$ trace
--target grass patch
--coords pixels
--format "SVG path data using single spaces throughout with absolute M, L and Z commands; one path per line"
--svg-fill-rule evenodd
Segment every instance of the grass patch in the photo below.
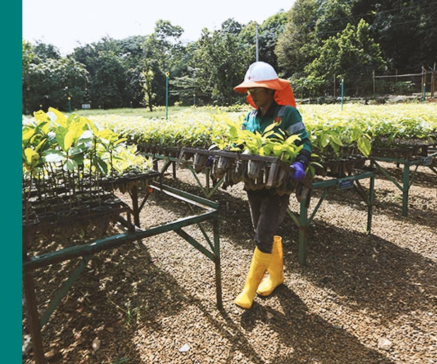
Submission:
M 156 107 L 152 112 L 147 108 L 131 108 L 109 109 L 86 109 L 76 110 L 72 112 L 81 116 L 88 117 L 100 115 L 106 115 L 131 116 L 141 116 L 149 118 L 158 118 L 166 116 L 166 112 L 165 107 Z M 189 106 L 173 106 L 168 108 L 168 116 L 175 114 L 189 108 Z

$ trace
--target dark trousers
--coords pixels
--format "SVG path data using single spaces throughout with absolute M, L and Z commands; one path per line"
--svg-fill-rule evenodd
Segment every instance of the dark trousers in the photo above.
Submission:
M 246 191 L 248 197 L 252 223 L 255 231 L 255 235 L 254 239 L 258 249 L 264 253 L 272 253 L 273 240 L 277 230 L 284 219 L 289 202 L 290 194 L 285 194 L 280 196 L 272 190 L 262 189 L 263 190 L 251 191 Z

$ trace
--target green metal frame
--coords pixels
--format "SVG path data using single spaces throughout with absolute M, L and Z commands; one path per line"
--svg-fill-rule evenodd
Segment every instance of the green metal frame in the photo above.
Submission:
M 211 171 L 211 168 L 205 167 L 203 171 L 206 177 L 206 186 L 200 180 L 192 165 L 188 164 L 186 166 L 190 171 L 194 177 L 204 196 L 204 197 L 209 198 L 214 194 L 223 183 L 225 179 L 225 176 L 217 180 L 213 180 L 210 175 Z M 176 178 L 176 165 L 179 161 L 178 158 L 162 155 L 150 153 L 144 153 L 144 155 L 153 158 L 154 162 L 154 169 L 160 171 L 161 175 L 165 173 L 171 165 L 172 167 L 173 178 Z M 159 169 L 158 161 L 162 161 L 164 162 L 163 166 Z
M 320 198 L 309 216 L 309 208 L 310 196 L 309 196 L 300 202 L 300 212 L 298 216 L 289 209 L 288 207 L 287 212 L 299 229 L 299 263 L 302 265 L 306 265 L 308 233 L 308 229 L 321 205 L 326 198 L 328 194 L 329 189 L 335 188 L 340 189 L 345 189 L 354 188 L 356 192 L 360 195 L 368 207 L 367 216 L 367 234 L 371 233 L 372 218 L 373 214 L 374 198 L 375 171 L 371 170 L 372 171 L 363 171 L 354 175 L 317 182 L 313 182 L 312 187 L 313 190 L 319 189 L 324 191 L 323 192 Z M 363 179 L 370 179 L 369 189 L 367 194 L 360 182 Z
M 437 174 L 437 169 L 431 165 L 434 158 L 437 158 L 437 151 L 426 156 L 416 157 L 411 160 L 403 158 L 376 157 L 378 156 L 371 157 L 371 165 L 374 167 L 390 180 L 402 193 L 402 215 L 406 217 L 408 216 L 408 209 L 409 191 L 416 177 L 416 174 L 419 166 L 424 166 L 430 168 L 433 172 Z M 378 162 L 386 162 L 395 163 L 398 165 L 403 165 L 403 170 L 402 185 Z M 410 171 L 410 167 L 415 167 L 413 171 Z
M 219 179 L 215 181 L 213 181 L 210 174 L 211 174 L 211 168 L 207 167 L 205 167 L 203 172 L 205 173 L 206 182 L 206 186 L 204 187 L 193 167 L 190 165 L 186 167 L 190 170 L 194 177 L 203 194 L 206 198 L 211 198 L 211 197 L 218 189 L 224 182 L 225 178 L 225 176 L 224 176 Z
M 31 334 L 35 360 L 37 364 L 45 363 L 44 353 L 41 333 L 41 329 L 48 321 L 52 314 L 78 278 L 93 255 L 103 251 L 115 248 L 125 244 L 135 242 L 145 238 L 171 231 L 175 232 L 214 263 L 215 267 L 216 293 L 217 306 L 220 310 L 223 306 L 222 295 L 220 253 L 219 235 L 218 204 L 208 200 L 153 181 L 150 186 L 155 190 L 187 203 L 191 206 L 203 208 L 205 212 L 197 214 L 145 230 L 137 228 L 124 233 L 100 239 L 87 243 L 32 257 L 28 256 L 26 246 L 31 244 L 35 232 L 29 231 L 23 234 L 23 283 L 27 306 L 29 328 Z M 81 258 L 77 266 L 72 271 L 69 277 L 55 294 L 45 311 L 40 316 L 37 309 L 37 303 L 35 291 L 35 285 L 32 273 L 35 269 L 77 258 Z M 191 225 L 198 225 L 209 247 L 204 246 L 182 229 Z M 211 239 L 200 224 L 206 221 L 213 221 L 213 238 Z
M 357 170 L 354 175 L 317 182 L 312 182 L 312 190 L 319 189 L 323 190 L 322 196 L 309 217 L 309 197 L 300 203 L 300 211 L 298 215 L 294 214 L 289 207 L 287 211 L 288 214 L 299 228 L 299 262 L 302 266 L 306 264 L 307 248 L 307 235 L 308 229 L 316 214 L 320 206 L 325 199 L 330 188 L 338 188 L 342 189 L 353 188 L 362 198 L 367 205 L 368 209 L 367 220 L 367 232 L 371 234 L 371 225 L 373 216 L 375 176 L 375 169 L 370 167 L 370 170 Z M 206 175 L 206 187 L 204 187 L 191 164 L 187 164 L 202 192 L 207 198 L 211 197 L 223 183 L 226 177 L 223 177 L 214 183 L 212 188 L 210 188 L 210 168 L 205 167 L 203 171 Z M 181 158 L 174 158 L 166 156 L 151 154 L 156 160 L 166 160 L 164 166 L 161 170 L 162 174 L 167 167 L 176 160 L 178 164 L 182 163 Z M 360 182 L 363 179 L 370 179 L 370 186 L 367 196 Z M 213 153 L 226 155 L 226 152 L 220 151 L 200 151 L 205 154 Z M 197 148 L 182 148 L 186 151 L 193 153 L 198 152 Z M 243 155 L 244 158 L 252 158 L 255 156 L 249 156 Z

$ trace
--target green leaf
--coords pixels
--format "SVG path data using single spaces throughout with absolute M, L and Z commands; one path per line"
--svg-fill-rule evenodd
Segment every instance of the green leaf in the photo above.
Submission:
M 29 140 L 35 133 L 35 129 L 33 128 L 31 129 L 24 129 L 22 133 L 22 140 L 25 141 Z
M 96 157 L 95 160 L 97 169 L 101 172 L 99 173 L 101 173 L 105 175 L 108 173 L 108 166 L 106 162 L 99 157 Z
M 300 140 L 300 137 L 297 135 L 292 135 L 286 139 L 285 143 L 290 144 L 295 144 L 293 143 L 297 140 Z
M 56 139 L 58 143 L 62 150 L 65 150 L 64 145 L 64 143 L 65 137 L 68 131 L 69 130 L 62 126 L 61 126 L 56 129 Z
M 263 134 L 263 138 L 268 138 L 273 135 L 275 135 L 275 132 L 274 131 L 270 131 L 268 132 L 264 132 Z
M 70 114 L 67 119 L 66 121 L 68 126 L 69 126 L 74 123 L 80 122 L 80 116 L 76 114 Z
M 57 120 L 56 120 L 59 125 L 65 127 L 67 126 L 67 120 L 65 116 L 59 111 L 58 110 L 51 107 L 49 107 L 49 111 L 53 112 L 57 117 Z
M 371 144 L 370 140 L 366 137 L 362 137 L 358 139 L 357 144 L 358 147 L 361 152 L 367 157 L 370 155 L 371 148 Z
M 280 157 L 283 151 L 283 146 L 281 145 L 274 145 L 272 151 L 274 156 L 278 158 Z
M 274 123 L 273 123 L 269 125 L 264 129 L 263 135 L 265 135 L 265 134 L 270 132 L 273 131 L 274 127 L 275 129 L 276 124 Z
M 331 140 L 337 145 L 339 146 L 343 146 L 343 144 L 339 137 L 336 135 L 332 134 L 331 136 Z
M 114 145 L 118 145 L 118 144 L 123 142 L 127 140 L 127 138 L 121 138 L 115 142 L 114 141 Z
M 64 161 L 67 157 L 66 153 L 62 151 L 56 150 L 50 149 L 52 150 L 48 150 L 43 153 L 45 161 L 51 163 L 58 163 Z
M 323 149 L 324 148 L 329 144 L 329 135 L 327 134 L 322 134 L 320 137 L 320 145 Z
M 77 165 L 83 165 L 84 163 L 84 154 L 76 154 L 76 155 L 69 157 L 77 163 Z
M 101 130 L 94 134 L 100 138 L 107 140 L 111 142 L 116 140 L 118 138 L 118 134 L 109 129 L 105 129 Z
M 351 135 L 351 141 L 355 141 L 358 140 L 362 133 L 359 129 L 355 128 L 353 130 L 352 128 Z
M 64 170 L 72 171 L 78 168 L 78 165 L 75 160 L 71 159 L 68 159 L 64 165 Z
M 72 145 L 73 145 L 76 133 L 76 129 L 75 131 L 74 128 L 72 128 L 68 130 L 68 131 L 65 135 L 64 140 L 64 144 L 63 148 L 65 151 L 69 150 Z
M 37 161 L 39 160 L 40 156 L 37 152 L 30 148 L 26 148 L 24 152 L 25 158 L 25 163 L 30 166 L 31 165 L 32 165 Z
M 35 112 L 34 113 L 34 117 L 38 124 L 45 121 L 50 121 L 50 119 L 49 117 L 44 111 L 40 110 Z M 50 109 L 49 110 L 50 112 Z
M 73 147 L 70 148 L 69 153 L 70 156 L 74 156 L 79 154 L 83 154 L 89 150 L 89 148 L 85 145 L 84 144 L 80 144 L 80 145 Z

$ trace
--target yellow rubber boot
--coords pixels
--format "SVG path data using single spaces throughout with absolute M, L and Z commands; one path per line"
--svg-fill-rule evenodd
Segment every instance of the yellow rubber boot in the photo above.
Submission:
M 257 248 L 255 248 L 246 282 L 244 287 L 242 291 L 235 300 L 235 303 L 242 308 L 249 309 L 252 305 L 258 287 L 268 267 L 272 257 L 272 254 L 263 253 Z
M 283 283 L 284 279 L 283 270 L 283 259 L 282 238 L 279 236 L 274 236 L 274 239 L 272 253 L 272 258 L 268 267 L 268 276 L 264 278 L 257 289 L 257 293 L 262 296 L 269 296 L 274 290 L 278 286 Z

